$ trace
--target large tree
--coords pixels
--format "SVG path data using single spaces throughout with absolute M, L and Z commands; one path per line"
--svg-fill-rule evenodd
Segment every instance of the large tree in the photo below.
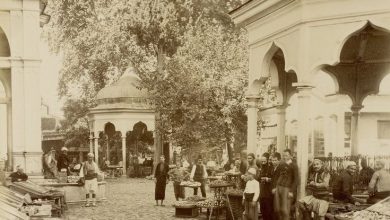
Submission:
M 110 1 L 104 0 L 60 0 L 49 2 L 49 8 L 52 19 L 45 32 L 50 45 L 54 51 L 64 53 L 64 63 L 60 73 L 59 94 L 67 99 L 80 100 L 84 107 L 92 106 L 97 91 L 113 81 L 130 65 L 135 66 L 142 81 L 142 87 L 147 88 L 156 105 L 156 109 L 162 119 L 158 127 L 160 132 L 171 141 L 184 146 L 190 146 L 197 143 L 219 146 L 227 141 L 237 131 L 242 131 L 242 124 L 238 123 L 245 119 L 243 101 L 243 89 L 245 85 L 245 74 L 247 66 L 245 43 L 245 33 L 233 25 L 226 12 L 239 4 L 240 0 L 134 0 L 130 1 L 114 0 Z

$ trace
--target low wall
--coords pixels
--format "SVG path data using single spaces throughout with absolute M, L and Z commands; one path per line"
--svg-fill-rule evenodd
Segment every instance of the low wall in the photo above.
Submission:
M 85 202 L 86 200 L 85 201 L 86 192 L 83 186 L 80 186 L 76 183 L 45 183 L 40 185 L 50 188 L 53 188 L 57 190 L 60 190 L 65 192 L 65 199 L 67 204 L 75 204 Z M 98 202 L 102 201 L 106 201 L 106 183 L 107 182 L 103 181 L 102 182 L 98 182 L 98 191 L 96 196 Z

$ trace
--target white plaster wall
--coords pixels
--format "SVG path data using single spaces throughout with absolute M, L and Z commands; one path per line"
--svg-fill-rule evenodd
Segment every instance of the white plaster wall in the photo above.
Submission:
M 362 154 L 373 155 L 390 155 L 390 139 L 378 139 L 378 135 L 377 122 L 379 120 L 390 120 L 390 113 L 372 113 L 364 112 L 360 114 L 359 127 L 359 147 L 358 152 Z
M 0 25 L 7 35 L 11 51 L 11 57 L 9 60 L 9 65 L 11 69 L 12 112 L 12 134 L 13 161 L 14 168 L 18 163 L 26 168 L 26 172 L 40 174 L 41 172 L 41 157 L 42 153 L 41 144 L 41 129 L 40 110 L 41 98 L 39 87 L 40 56 L 39 51 L 40 28 L 39 21 L 40 10 L 39 7 L 39 0 L 2 0 L 0 3 Z

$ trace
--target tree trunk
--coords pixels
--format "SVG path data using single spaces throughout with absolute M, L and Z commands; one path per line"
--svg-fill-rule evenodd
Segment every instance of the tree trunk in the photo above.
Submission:
M 156 119 L 155 124 L 156 122 L 155 135 L 155 144 L 154 161 L 155 165 L 158 164 L 160 156 L 162 155 L 163 140 L 161 130 L 165 128 L 162 127 L 161 117 L 161 113 L 160 112 L 156 112 Z M 165 57 L 164 50 L 163 52 L 163 48 L 160 44 L 160 46 L 158 46 L 157 55 L 157 72 L 158 76 L 156 77 L 162 77 L 164 73 Z

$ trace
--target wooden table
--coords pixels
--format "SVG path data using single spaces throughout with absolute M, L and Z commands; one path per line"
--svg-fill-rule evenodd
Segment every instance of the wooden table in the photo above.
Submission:
M 229 183 L 228 184 L 220 185 L 209 185 L 210 189 L 214 190 L 214 197 L 217 203 L 217 207 L 218 207 L 216 215 L 216 219 L 219 219 L 220 209 L 222 206 L 223 208 L 223 201 L 226 195 L 225 193 L 227 189 L 227 188 L 236 186 L 234 185 L 236 184 Z M 212 217 L 214 207 L 211 207 L 211 209 L 208 219 L 211 219 L 211 215 Z

